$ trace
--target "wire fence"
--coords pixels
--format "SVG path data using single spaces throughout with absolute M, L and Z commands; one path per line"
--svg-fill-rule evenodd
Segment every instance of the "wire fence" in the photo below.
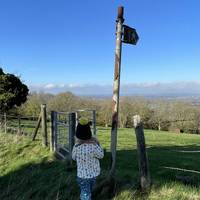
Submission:
M 17 134 L 24 135 L 32 136 L 33 133 L 37 125 L 38 117 L 36 116 L 24 116 L 16 114 L 10 114 L 0 113 L 0 128 L 1 132 Z M 50 123 L 47 123 L 47 124 L 50 129 Z M 41 133 L 41 129 L 38 129 L 39 133 Z M 48 118 L 48 122 L 50 120 L 49 116 Z M 37 134 L 40 135 L 42 134 Z
M 159 130 L 160 127 L 160 130 L 165 130 L 180 133 L 184 133 L 199 134 L 200 132 L 200 119 L 198 118 L 191 118 L 189 119 L 182 119 L 166 120 L 162 120 L 155 122 L 156 121 L 152 122 L 152 121 L 144 123 L 147 128 Z
M 28 116 L 16 114 L 10 114 L 0 113 L 0 130 L 1 132 L 10 133 L 32 136 L 37 125 L 39 116 Z M 165 130 L 171 131 L 179 133 L 185 132 L 187 133 L 200 134 L 200 118 L 192 118 L 194 119 L 190 119 L 168 120 L 161 120 L 159 123 L 154 121 L 143 121 L 144 127 L 150 129 L 156 129 Z M 66 128 L 63 128 L 63 125 L 58 125 L 59 139 L 60 143 L 64 145 L 64 141 L 66 144 L 67 138 Z M 93 129 L 93 134 L 96 134 L 96 120 L 93 116 L 95 116 L 95 112 L 89 110 L 89 112 L 85 112 L 81 113 L 81 116 L 85 116 L 83 114 L 88 115 L 87 117 L 92 121 L 94 120 L 95 122 L 92 123 L 94 127 L 92 127 Z M 61 115 L 60 113 L 58 121 L 62 122 L 65 126 L 67 126 L 68 120 L 66 115 L 65 114 Z M 48 133 L 49 135 L 50 129 L 50 121 L 51 121 L 49 112 L 48 114 L 47 112 L 47 127 Z M 43 131 L 39 127 L 37 137 L 41 137 L 41 132 Z M 76 115 L 77 119 L 82 110 L 78 110 Z M 98 125 L 98 120 L 97 123 Z
M 57 126 L 57 142 L 58 146 L 64 148 L 68 149 L 69 145 L 69 137 L 68 139 L 69 131 L 69 124 L 68 113 L 57 113 L 57 116 L 58 118 L 56 122 Z

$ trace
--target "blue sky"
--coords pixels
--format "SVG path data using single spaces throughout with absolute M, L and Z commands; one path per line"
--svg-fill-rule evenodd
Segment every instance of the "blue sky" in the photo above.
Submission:
M 33 88 L 54 88 L 67 88 L 86 85 L 112 85 L 113 81 L 115 41 L 115 22 L 117 14 L 117 7 L 121 5 L 124 6 L 124 16 L 125 20 L 124 24 L 131 26 L 137 29 L 140 39 L 136 46 L 123 44 L 122 54 L 121 81 L 121 85 L 139 84 L 144 85 L 144 83 L 150 85 L 171 83 L 184 82 L 200 82 L 200 11 L 200 0 L 128 0 L 124 1 L 116 0 L 72 0 L 0 0 L 0 26 L 1 30 L 0 41 L 0 64 L 3 68 L 5 72 L 20 75 L 21 79 L 29 86 Z

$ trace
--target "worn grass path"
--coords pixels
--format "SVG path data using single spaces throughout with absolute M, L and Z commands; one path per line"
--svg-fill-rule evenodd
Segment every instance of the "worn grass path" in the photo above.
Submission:
M 155 200 L 200 200 L 200 135 L 177 134 L 173 133 L 145 130 L 145 134 L 149 160 L 151 175 L 153 183 L 152 188 L 149 194 L 141 195 L 137 189 L 137 179 L 138 175 L 137 156 L 135 137 L 133 129 L 120 129 L 118 132 L 117 171 L 117 178 L 118 182 L 116 190 L 116 195 L 111 199 L 120 200 L 144 199 Z M 5 200 L 58 200 L 77 200 L 79 193 L 75 179 L 75 168 L 71 171 L 67 170 L 66 162 L 56 160 L 49 150 L 44 148 L 40 145 L 40 141 L 31 142 L 28 137 L 20 137 L 15 135 L 0 133 L 0 199 Z M 104 149 L 106 149 L 106 154 L 101 164 L 102 168 L 102 174 L 97 182 L 104 178 L 109 168 L 110 130 L 98 128 L 98 137 Z M 96 199 L 108 199 L 106 194 L 102 192 Z

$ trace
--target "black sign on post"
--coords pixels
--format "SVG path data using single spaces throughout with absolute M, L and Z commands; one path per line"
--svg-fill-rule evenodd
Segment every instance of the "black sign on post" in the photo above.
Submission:
M 137 41 L 139 40 L 139 37 L 136 31 L 137 30 L 126 25 L 123 25 L 123 36 L 122 41 L 125 43 L 136 45 Z

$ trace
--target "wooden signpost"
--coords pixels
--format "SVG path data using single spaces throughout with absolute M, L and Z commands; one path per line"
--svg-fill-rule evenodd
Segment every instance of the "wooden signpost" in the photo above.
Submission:
M 136 30 L 123 24 L 124 20 L 123 16 L 124 10 L 125 9 L 121 6 L 122 7 L 118 7 L 118 13 L 116 23 L 116 39 L 115 58 L 114 79 L 113 89 L 112 106 L 112 119 L 111 140 L 111 160 L 110 177 L 114 177 L 115 175 L 116 161 L 116 156 L 117 138 L 118 118 L 119 103 L 120 87 L 120 81 L 121 61 L 122 42 L 130 44 L 136 45 L 137 42 L 139 38 L 136 32 Z

